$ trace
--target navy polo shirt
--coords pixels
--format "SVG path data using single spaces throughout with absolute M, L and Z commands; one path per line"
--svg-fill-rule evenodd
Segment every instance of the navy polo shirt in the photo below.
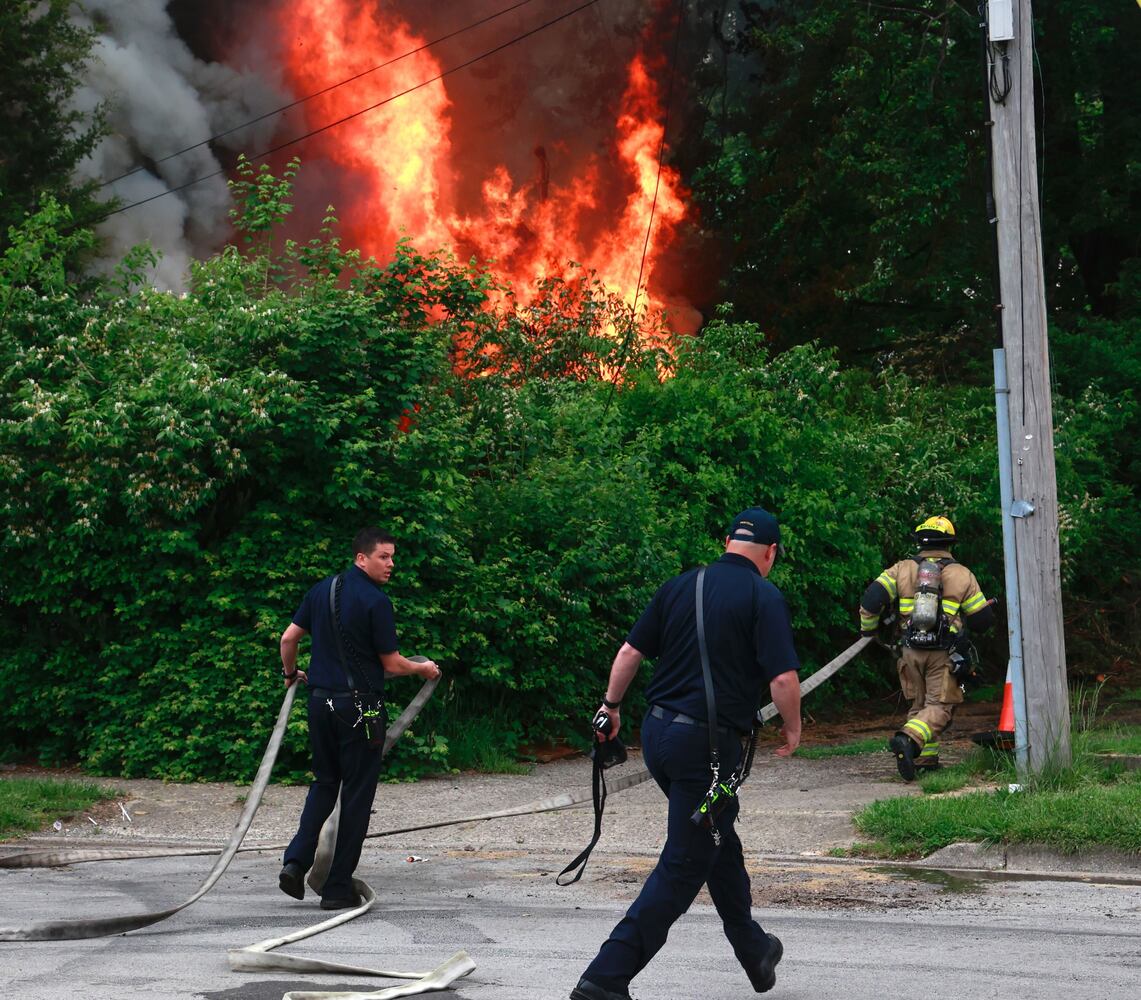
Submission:
M 398 650 L 393 607 L 386 593 L 358 567 L 353 564 L 342 573 L 343 581 L 339 601 L 346 655 L 358 689 L 383 692 L 383 668 L 379 661 L 379 655 Z M 307 672 L 309 686 L 344 691 L 351 689 L 338 652 L 329 597 L 334 577 L 330 576 L 310 589 L 293 617 L 293 623 L 309 632 L 312 638 L 310 662 Z
M 703 594 L 705 630 L 719 724 L 742 732 L 750 730 L 763 686 L 783 672 L 800 669 L 787 605 L 779 589 L 764 578 L 750 559 L 728 552 L 706 569 Z M 697 568 L 670 579 L 660 588 L 627 637 L 627 642 L 646 657 L 658 661 L 646 693 L 648 703 L 704 721 L 708 715 L 696 626 L 696 584 Z

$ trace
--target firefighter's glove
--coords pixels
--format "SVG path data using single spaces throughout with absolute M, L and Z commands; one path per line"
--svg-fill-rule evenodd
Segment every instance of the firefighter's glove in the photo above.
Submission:
M 868 634 L 875 640 L 877 644 L 890 651 L 895 652 L 896 630 L 897 616 L 892 612 L 883 617 L 874 631 Z
M 950 651 L 949 656 L 951 663 L 951 673 L 956 682 L 961 686 L 975 686 L 981 683 L 981 679 L 968 652 L 962 651 L 957 647 Z

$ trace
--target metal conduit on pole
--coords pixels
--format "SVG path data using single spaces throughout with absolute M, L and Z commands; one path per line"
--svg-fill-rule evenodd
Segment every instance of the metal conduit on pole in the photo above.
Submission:
M 1010 449 L 1009 386 L 1006 367 L 1005 351 L 1000 348 L 993 350 L 1001 516 L 1004 555 L 1006 602 L 1009 650 L 1009 670 L 1015 721 L 1015 753 L 1017 770 L 1020 776 L 1026 776 L 1028 763 L 1028 741 L 1022 649 L 1022 630 L 1013 507 L 1013 476 Z
M 1034 27 L 1030 0 L 990 0 L 988 34 L 1001 65 L 1009 65 L 1009 78 L 989 88 L 992 129 L 992 177 L 995 205 L 995 231 L 999 263 L 999 297 L 1006 376 L 1009 386 L 1009 429 L 998 450 L 1008 452 L 1014 501 L 1008 508 L 1016 540 L 1013 551 L 1018 582 L 1022 669 L 1022 700 L 1014 702 L 1025 710 L 1025 751 L 1028 773 L 1037 774 L 1071 765 L 1072 754 L 1061 586 L 1060 538 L 1061 516 L 1057 492 L 1043 256 L 1037 170 L 1033 60 Z

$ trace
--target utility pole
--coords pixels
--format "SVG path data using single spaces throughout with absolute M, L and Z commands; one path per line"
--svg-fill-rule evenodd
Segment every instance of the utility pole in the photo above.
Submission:
M 992 172 L 995 207 L 1002 336 L 1009 393 L 1009 440 L 999 440 L 998 448 L 1009 450 L 1009 485 L 1010 509 L 1003 509 L 1004 535 L 1009 533 L 1013 544 L 1007 544 L 1007 560 L 1014 559 L 1017 594 L 1014 611 L 1021 619 L 1011 623 L 1011 667 L 1020 656 L 1024 680 L 1024 704 L 1015 699 L 1020 765 L 1036 775 L 1048 768 L 1068 766 L 1071 760 L 1070 727 L 1060 579 L 1059 522 L 1056 481 L 1034 119 L 1033 28 L 1031 0 L 990 0 L 988 6 Z

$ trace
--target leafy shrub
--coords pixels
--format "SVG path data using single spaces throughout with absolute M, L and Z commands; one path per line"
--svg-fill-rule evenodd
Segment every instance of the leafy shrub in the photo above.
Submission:
M 332 233 L 273 252 L 273 221 L 283 216 L 289 182 L 245 169 L 239 183 L 245 256 L 231 248 L 197 266 L 183 297 L 138 287 L 139 254 L 112 280 L 83 287 L 65 279 L 63 224 L 41 214 L 16 232 L 0 267 L 0 649 L 0 678 L 9 692 L 7 754 L 80 761 L 94 772 L 186 778 L 246 778 L 254 771 L 280 699 L 276 640 L 309 585 L 348 563 L 347 541 L 362 523 L 386 524 L 399 539 L 392 592 L 403 647 L 442 663 L 446 682 L 388 762 L 392 780 L 488 756 L 462 732 L 471 720 L 492 720 L 503 750 L 576 732 L 598 700 L 615 650 L 657 586 L 671 574 L 717 556 L 731 514 L 757 502 L 780 514 L 790 558 L 772 574 L 789 601 L 805 667 L 817 667 L 854 639 L 856 604 L 869 578 L 910 549 L 909 529 L 930 510 L 950 511 L 964 538 L 961 554 L 990 594 L 1002 591 L 992 396 L 986 390 L 927 386 L 895 373 L 841 369 L 833 352 L 807 344 L 770 357 L 759 328 L 718 319 L 669 354 L 632 348 L 630 313 L 585 277 L 547 282 L 536 305 L 504 315 L 484 307 L 494 284 L 487 274 L 403 244 L 384 268 L 341 248 Z M 1081 379 L 1058 400 L 1064 579 L 1087 586 L 1087 567 L 1111 550 L 1112 526 L 1135 518 L 1138 505 L 1124 476 L 1136 411 L 1129 397 Z M 813 698 L 837 703 L 894 682 L 884 660 L 864 656 Z M 281 774 L 300 779 L 309 760 L 301 711 L 289 723 Z M 646 670 L 630 696 L 627 722 L 635 724 Z

